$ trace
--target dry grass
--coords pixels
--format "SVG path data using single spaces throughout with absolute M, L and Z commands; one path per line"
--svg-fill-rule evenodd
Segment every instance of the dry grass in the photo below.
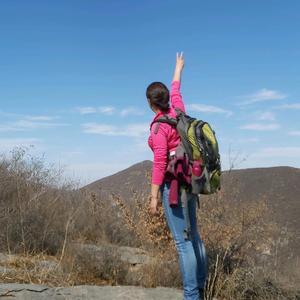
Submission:
M 124 280 L 127 266 L 123 265 L 118 258 L 109 253 L 103 263 L 101 270 L 93 271 L 93 262 L 87 257 L 82 257 L 77 262 L 68 251 L 69 242 L 98 244 L 104 243 L 144 248 L 156 258 L 153 262 L 140 268 L 140 284 L 150 287 L 160 286 L 181 287 L 181 277 L 179 271 L 176 248 L 166 223 L 161 202 L 158 208 L 159 214 L 154 216 L 149 213 L 148 202 L 148 195 L 133 192 L 133 199 L 128 203 L 115 194 L 111 199 L 102 199 L 98 196 L 78 189 L 76 184 L 64 181 L 61 170 L 56 170 L 52 167 L 46 167 L 43 159 L 30 156 L 25 149 L 15 149 L 10 158 L 2 156 L 0 162 L 0 251 L 18 255 L 14 257 L 4 266 L 18 271 L 0 273 L 0 281 L 5 282 L 25 282 L 52 285 L 97 284 L 131 284 Z M 255 267 L 255 253 L 259 256 L 262 251 L 271 247 L 272 242 L 271 238 L 278 229 L 275 225 L 266 220 L 266 203 L 263 198 L 254 203 L 242 203 L 232 194 L 231 204 L 224 200 L 226 188 L 214 197 L 201 199 L 201 208 L 197 213 L 199 229 L 209 256 L 209 275 L 206 287 L 206 299 L 277 299 L 296 299 L 294 295 L 281 288 L 271 277 Z M 42 261 L 52 261 L 41 266 Z
M 249 203 L 241 203 L 234 193 L 231 193 L 232 202 L 225 201 L 225 195 L 226 189 L 223 190 L 211 197 L 202 197 L 201 202 L 201 208 L 197 212 L 198 225 L 208 253 L 209 265 L 209 273 L 206 285 L 206 299 L 295 299 L 293 292 L 290 293 L 278 285 L 268 273 L 262 274 L 262 270 L 256 268 L 255 257 L 259 257 L 263 251 L 272 247 L 273 236 L 279 233 L 279 228 L 273 223 L 266 219 L 270 212 L 265 199 L 259 199 L 255 202 Z M 137 237 L 141 246 L 151 250 L 158 257 L 157 264 L 147 268 L 148 279 L 146 280 L 147 286 L 155 286 L 159 284 L 168 286 L 171 282 L 171 286 L 182 287 L 178 264 L 170 264 L 171 270 L 161 262 L 173 261 L 177 255 L 175 246 L 165 220 L 162 207 L 160 201 L 158 209 L 159 215 L 155 216 L 150 215 L 146 195 L 138 195 L 131 203 L 130 209 L 120 197 L 114 196 L 113 199 L 120 210 L 125 224 Z M 159 278 L 162 273 L 166 274 L 163 279 Z
M 22 149 L 13 150 L 11 159 L 3 157 L 0 166 L 1 171 L 0 180 L 0 211 L 1 215 L 0 222 L 0 226 L 2 229 L 0 233 L 0 251 L 16 252 L 21 253 L 35 253 L 46 252 L 49 254 L 57 254 L 61 249 L 67 233 L 67 224 L 72 220 L 75 206 L 74 205 L 79 199 L 77 194 L 66 184 L 59 186 L 60 182 L 57 182 L 61 176 L 60 171 L 54 169 L 46 168 L 42 160 L 31 156 L 26 156 L 26 152 Z
M 41 254 L 39 255 L 31 255 L 23 255 L 13 256 L 6 262 L 5 266 L 9 271 L 5 273 L 0 274 L 1 281 L 8 282 L 34 283 L 41 284 L 47 284 L 54 285 L 62 283 L 70 282 L 70 278 L 65 274 L 62 271 L 60 267 L 59 261 L 54 257 Z
M 137 194 L 134 198 L 131 206 L 135 208 L 134 210 L 130 210 L 123 200 L 118 196 L 113 195 L 113 200 L 120 211 L 124 222 L 128 229 L 137 237 L 139 245 L 137 245 L 147 249 L 158 250 L 158 254 L 163 254 L 171 248 L 175 249 L 173 246 L 173 242 L 170 231 L 168 229 L 164 215 L 163 209 L 160 201 L 158 205 L 158 215 L 151 215 L 149 212 L 148 202 L 143 198 Z

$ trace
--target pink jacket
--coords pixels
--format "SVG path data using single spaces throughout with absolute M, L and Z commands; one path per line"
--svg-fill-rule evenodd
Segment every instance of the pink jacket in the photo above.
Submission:
M 150 128 L 150 135 L 148 140 L 148 144 L 152 150 L 154 155 L 152 173 L 152 184 L 162 185 L 164 178 L 166 170 L 168 161 L 168 153 L 174 150 L 179 143 L 180 142 L 180 138 L 175 128 L 165 123 L 160 123 L 158 131 L 156 134 L 154 133 L 155 125 Z M 171 104 L 167 114 L 172 117 L 176 117 L 176 113 L 174 108 L 178 108 L 185 112 L 185 108 L 180 91 L 180 81 L 173 81 L 171 85 L 170 96 L 170 100 Z M 163 113 L 159 112 L 154 117 L 153 121 L 163 115 Z

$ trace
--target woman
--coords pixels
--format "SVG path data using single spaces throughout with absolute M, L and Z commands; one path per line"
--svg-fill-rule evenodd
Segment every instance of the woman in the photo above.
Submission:
M 195 195 L 188 194 L 188 207 L 191 229 L 191 240 L 185 240 L 184 235 L 185 223 L 180 191 L 178 199 L 178 206 L 174 207 L 169 205 L 170 182 L 166 181 L 165 175 L 169 153 L 173 151 L 180 142 L 180 138 L 175 128 L 166 123 L 160 123 L 158 129 L 153 125 L 149 136 L 148 143 L 153 152 L 154 156 L 152 174 L 150 208 L 151 214 L 156 214 L 159 195 L 161 195 L 164 211 L 167 221 L 168 226 L 175 241 L 176 248 L 179 256 L 179 263 L 183 283 L 184 297 L 185 300 L 195 300 L 204 299 L 203 292 L 207 271 L 207 260 L 204 246 L 197 229 L 196 210 L 196 201 L 192 201 Z M 170 93 L 167 87 L 162 82 L 154 82 L 149 85 L 146 91 L 146 94 L 150 107 L 155 114 L 154 121 L 165 113 L 172 117 L 176 117 L 175 107 L 185 112 L 185 108 L 180 91 L 181 75 L 184 65 L 184 61 L 183 54 L 176 54 L 176 65 Z

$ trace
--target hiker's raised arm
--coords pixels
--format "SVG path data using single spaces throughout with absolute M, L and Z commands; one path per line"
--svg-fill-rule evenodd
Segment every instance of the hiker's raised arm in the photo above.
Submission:
M 185 112 L 185 108 L 180 91 L 181 80 L 181 76 L 184 65 L 184 60 L 183 53 L 179 54 L 177 52 L 176 57 L 176 64 L 173 79 L 171 86 L 170 97 L 172 107 L 177 108 L 178 108 L 184 112 Z
M 179 53 L 181 54 L 177 53 L 176 54 L 176 64 L 173 79 L 173 81 L 181 81 L 181 77 L 182 71 L 184 67 L 184 61 L 183 52 Z

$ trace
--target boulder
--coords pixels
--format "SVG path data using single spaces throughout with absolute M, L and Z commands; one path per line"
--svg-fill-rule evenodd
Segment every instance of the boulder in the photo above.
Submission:
M 49 260 L 48 260 L 44 259 L 46 260 L 36 261 L 35 263 L 35 267 L 41 272 L 51 272 L 56 271 L 54 272 L 62 273 L 63 272 L 62 268 L 57 261 Z
M 152 263 L 154 259 L 148 252 L 142 249 L 130 247 L 107 244 L 98 245 L 73 243 L 68 247 L 68 254 L 73 258 L 75 267 L 79 273 L 94 274 L 95 276 L 105 280 L 112 280 L 120 284 L 138 285 L 141 281 L 141 275 L 140 268 L 144 267 Z
M 51 299 L 56 300 L 76 300 L 85 299 L 94 300 L 98 299 L 105 300 L 117 299 L 128 300 L 182 300 L 182 291 L 178 289 L 162 287 L 150 288 L 146 288 L 134 286 L 84 286 L 64 287 L 52 288 L 40 285 L 24 284 L 0 284 L 0 295 L 1 299 L 6 300 L 14 299 L 31 300 Z
M 1 276 L 10 275 L 16 273 L 17 271 L 16 269 L 3 266 L 0 266 L 0 276 L 3 275 Z
M 17 255 L 2 253 L 0 253 L 0 265 L 4 265 L 8 264 L 17 257 L 15 256 Z

